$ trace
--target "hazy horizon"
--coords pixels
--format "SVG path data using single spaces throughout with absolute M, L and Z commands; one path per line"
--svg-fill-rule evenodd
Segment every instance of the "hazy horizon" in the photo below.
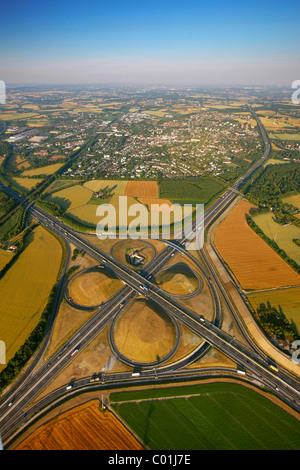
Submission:
M 40 3 L 35 0 L 24 2 L 17 0 L 12 4 L 4 0 L 1 7 L 0 77 L 6 84 L 33 85 L 111 84 L 195 86 L 207 85 L 222 86 L 272 86 L 287 87 L 300 76 L 300 63 L 297 45 L 299 37 L 298 8 L 288 9 L 279 1 L 253 1 L 249 4 L 235 1 L 224 2 L 218 1 L 213 2 L 189 0 L 183 3 L 176 0 L 152 1 L 144 5 L 135 0 L 125 3 L 118 0 L 110 5 L 103 1 L 91 0 L 83 4 L 77 0 L 58 1 Z

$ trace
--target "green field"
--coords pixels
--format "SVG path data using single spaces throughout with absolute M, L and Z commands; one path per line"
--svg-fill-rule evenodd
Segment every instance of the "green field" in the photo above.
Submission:
M 285 251 L 288 256 L 300 264 L 300 248 L 291 240 L 295 239 L 300 238 L 300 228 L 293 225 L 281 225 L 277 223 L 273 220 L 273 215 L 270 211 L 253 217 L 254 221 L 265 234 L 268 237 L 276 242 L 279 247 Z
M 195 203 L 202 204 L 210 202 L 211 199 L 218 194 L 225 188 L 222 184 L 207 176 L 197 178 L 173 179 L 172 180 L 164 179 L 159 182 L 159 197 L 162 198 L 168 199 L 173 202 L 183 203 Z
M 300 194 L 296 194 L 282 199 L 283 202 L 286 203 L 291 204 L 295 207 L 299 209 L 300 209 Z
M 266 398 L 253 390 L 235 383 L 211 383 L 201 385 L 174 387 L 159 389 L 131 392 L 119 392 L 110 394 L 111 406 L 151 450 L 269 450 L 300 449 L 300 424 L 298 420 Z
M 285 140 L 298 141 L 300 140 L 300 134 L 286 133 L 279 134 L 271 133 L 270 133 L 269 137 L 275 139 Z
M 263 302 L 267 306 L 269 301 L 271 306 L 277 309 L 278 311 L 281 310 L 286 318 L 290 323 L 294 324 L 298 332 L 300 332 L 300 287 L 293 287 L 295 288 L 283 289 L 279 289 L 260 292 L 249 294 L 248 297 L 253 307 L 257 310 Z

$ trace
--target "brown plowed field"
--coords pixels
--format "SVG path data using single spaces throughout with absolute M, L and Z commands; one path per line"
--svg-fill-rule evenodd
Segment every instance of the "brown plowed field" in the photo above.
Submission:
M 146 198 L 158 198 L 159 196 L 159 190 L 157 182 L 153 181 L 128 181 L 126 188 L 124 192 L 124 195 L 128 196 Z
M 228 265 L 244 289 L 251 290 L 280 287 L 300 284 L 300 276 L 255 233 L 248 225 L 246 219 L 246 215 L 253 205 L 246 201 L 241 201 L 220 224 L 215 233 L 215 244 L 218 251 L 224 260 Z
M 102 413 L 99 409 L 99 402 L 95 400 L 84 404 L 66 412 L 62 415 L 41 426 L 37 429 L 16 448 L 16 450 L 141 450 L 142 448 L 138 441 L 131 434 L 117 419 L 113 414 L 108 411 Z

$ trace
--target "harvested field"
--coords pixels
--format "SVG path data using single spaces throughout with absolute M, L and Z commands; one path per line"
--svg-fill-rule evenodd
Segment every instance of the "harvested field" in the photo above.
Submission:
M 26 190 L 30 190 L 33 189 L 36 185 L 42 181 L 42 179 L 39 179 L 35 178 L 35 179 L 23 177 L 14 177 L 16 178 L 11 178 L 12 182 L 14 183 L 21 188 Z
M 138 362 L 144 363 L 157 361 L 159 358 L 163 358 L 171 350 L 175 343 L 175 328 L 169 317 L 165 314 L 163 310 L 151 302 L 141 299 L 137 300 L 117 318 L 114 328 L 114 340 L 118 350 L 129 359 Z
M 253 290 L 296 285 L 300 284 L 300 276 L 255 233 L 248 225 L 246 219 L 246 215 L 253 205 L 246 201 L 241 201 L 220 224 L 215 233 L 215 244 L 218 251 L 244 289 L 249 290 Z
M 47 423 L 41 426 L 36 430 L 17 447 L 16 450 L 140 450 L 142 447 L 132 434 L 125 428 L 113 414 L 108 411 L 104 413 L 100 411 L 101 403 L 97 400 L 93 400 L 68 411 Z
M 126 188 L 124 192 L 124 195 L 140 198 L 159 198 L 159 190 L 158 185 L 156 181 L 128 181 Z
M 47 175 L 55 173 L 63 164 L 56 163 L 58 164 L 53 164 L 39 168 L 31 169 L 32 170 L 27 170 L 22 173 L 23 176 L 32 176 Z
M 96 212 L 97 212 L 98 204 L 87 204 L 81 205 L 70 210 L 69 214 L 74 216 L 75 219 L 97 225 L 106 215 L 102 216 L 97 216 Z M 120 225 L 119 224 L 119 195 L 115 195 L 110 198 L 109 203 L 111 205 L 115 208 L 116 212 L 116 226 Z M 134 204 L 137 204 L 137 201 L 131 197 L 127 197 L 127 208 Z M 133 220 L 137 217 L 136 216 L 128 217 L 128 222 Z M 99 205 L 101 205 L 101 200 L 99 200 Z M 85 189 L 88 191 L 85 187 L 81 189 Z
M 96 216 L 97 205 L 91 204 L 84 204 L 86 205 L 81 205 L 69 211 L 68 214 L 70 216 L 74 216 L 74 220 L 77 220 L 85 222 L 96 225 L 100 220 L 100 218 Z
M 84 187 L 91 190 L 95 192 L 99 192 L 100 190 L 107 189 L 111 189 L 113 194 L 119 195 L 123 195 L 126 187 L 127 185 L 127 181 L 108 180 L 104 179 L 102 180 L 94 180 L 88 181 L 83 184 Z
M 56 203 L 60 205 L 64 211 L 70 211 L 78 207 L 85 205 L 89 201 L 92 196 L 92 192 L 86 188 L 79 185 L 76 185 L 57 191 L 46 198 L 47 201 Z

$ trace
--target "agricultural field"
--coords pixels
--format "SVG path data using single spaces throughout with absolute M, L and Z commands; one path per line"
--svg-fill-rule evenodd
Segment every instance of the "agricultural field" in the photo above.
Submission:
M 146 446 L 152 450 L 162 449 L 168 450 L 274 450 L 295 449 L 299 448 L 300 430 L 299 420 L 262 395 L 251 389 L 236 383 L 220 382 L 178 387 L 171 387 L 133 392 L 118 392 L 110 394 L 110 405 L 143 441 Z
M 271 212 L 260 214 L 253 217 L 253 220 L 264 233 L 267 237 L 276 242 L 279 247 L 284 250 L 289 257 L 295 261 L 300 265 L 300 247 L 296 245 L 293 241 L 293 239 L 300 239 L 300 228 L 292 224 L 287 225 L 283 225 L 276 223 Z M 299 282 L 300 284 L 300 277 Z
M 79 220 L 85 222 L 96 225 L 101 221 L 103 217 L 96 214 L 98 205 L 102 204 L 100 199 L 98 204 L 94 203 L 92 204 L 90 203 L 81 205 L 73 209 L 68 212 L 70 216 L 74 216 L 74 218 Z M 119 195 L 114 194 L 107 202 L 106 200 L 104 204 L 109 204 L 113 206 L 115 210 L 116 220 L 116 226 L 120 225 L 119 224 Z M 136 199 L 131 197 L 127 197 L 127 208 L 132 205 L 137 203 Z M 128 222 L 136 218 L 133 216 L 128 218 Z
M 292 204 L 292 205 L 300 210 L 300 194 L 296 194 L 288 197 L 283 198 L 282 201 L 284 203 Z
M 76 220 L 95 225 L 102 219 L 96 215 L 97 206 L 101 204 L 110 204 L 116 209 L 116 225 L 119 226 L 119 196 L 127 196 L 127 208 L 135 204 L 140 203 L 144 205 L 148 212 L 150 204 L 160 204 L 164 203 L 171 205 L 172 203 L 168 200 L 161 200 L 158 196 L 158 186 L 156 182 L 146 181 L 128 181 L 106 180 L 92 180 L 80 185 L 73 185 L 67 188 L 55 191 L 46 197 L 46 200 L 59 204 L 63 210 L 68 212 L 68 214 Z M 127 217 L 129 223 L 136 218 L 136 215 Z M 103 192 L 104 197 L 95 197 L 95 193 Z
M 1 249 L 0 250 L 0 271 L 5 267 L 10 260 L 14 257 L 14 253 L 6 251 L 7 250 Z
M 126 186 L 125 190 L 124 195 L 129 196 L 140 198 L 158 198 L 159 196 L 159 190 L 157 182 L 153 181 L 129 181 Z
M 124 195 L 125 190 L 127 185 L 127 181 L 109 180 L 103 179 L 105 180 L 91 180 L 84 183 L 83 186 L 88 189 L 94 192 L 98 192 L 101 190 L 105 189 L 109 189 L 113 194 L 120 195 Z
M 108 411 L 102 412 L 100 401 L 94 400 L 69 410 L 39 427 L 34 432 L 15 448 L 15 450 L 121 450 L 140 450 L 144 449 L 136 439 L 113 414 Z
M 46 197 L 46 201 L 56 203 L 60 205 L 64 211 L 71 211 L 75 208 L 82 206 L 88 203 L 92 196 L 92 191 L 80 185 L 75 185 L 73 186 L 59 190 L 52 194 Z
M 25 177 L 9 177 L 15 186 L 19 187 L 24 190 L 27 191 L 29 191 L 33 189 L 36 185 L 42 181 L 42 179 Z
M 300 134 L 292 133 L 281 133 L 277 134 L 273 133 L 270 133 L 269 135 L 271 139 L 277 139 L 289 141 L 300 141 Z
M 57 164 L 53 164 L 38 168 L 27 170 L 25 170 L 22 174 L 22 176 L 27 177 L 37 176 L 44 175 L 49 175 L 54 173 L 64 164 L 58 163 Z
M 28 237 L 26 247 L 17 260 L 4 275 L 0 282 L 0 309 L 1 339 L 5 342 L 6 346 L 7 362 L 15 353 L 24 342 L 36 325 L 45 306 L 50 292 L 56 281 L 60 266 L 62 254 L 62 248 L 58 240 L 42 227 L 38 225 Z
M 254 232 L 248 225 L 246 220 L 246 216 L 253 205 L 248 202 L 243 200 L 238 204 L 220 224 L 217 229 L 215 235 L 215 246 L 223 259 L 235 276 L 241 285 L 246 290 L 256 290 L 287 286 L 298 285 L 300 280 L 299 275 Z
M 163 199 L 168 199 L 173 202 L 184 203 L 191 203 L 206 204 L 210 202 L 214 196 L 221 193 L 224 188 L 224 186 L 208 176 L 204 176 L 200 178 L 192 178 L 180 180 L 181 179 L 169 180 L 162 180 L 159 184 L 159 197 Z
M 265 291 L 257 293 L 252 293 L 248 295 L 248 299 L 255 310 L 259 308 L 261 304 L 265 304 L 267 306 L 269 301 L 271 306 L 276 308 L 277 310 L 281 310 L 286 318 L 289 322 L 294 324 L 300 333 L 300 287 L 293 287 L 295 288 L 282 289 Z

